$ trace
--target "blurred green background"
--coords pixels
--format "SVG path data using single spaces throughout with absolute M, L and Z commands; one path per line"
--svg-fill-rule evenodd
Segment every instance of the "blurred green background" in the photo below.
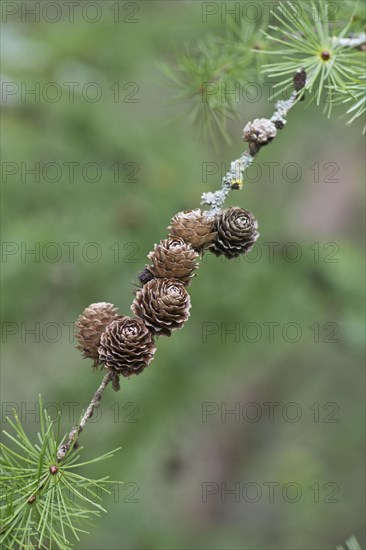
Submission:
M 121 393 L 106 391 L 99 416 L 81 435 L 85 460 L 122 445 L 112 461 L 100 464 L 86 473 L 126 481 L 125 487 L 104 500 L 108 513 L 90 527 L 91 534 L 76 544 L 76 549 L 333 549 L 352 534 L 364 545 L 364 458 L 363 209 L 363 142 L 360 123 L 347 128 L 337 116 L 328 121 L 317 107 L 299 105 L 291 112 L 286 130 L 258 156 L 258 179 L 254 171 L 242 191 L 234 192 L 228 201 L 255 212 L 262 236 L 248 258 L 230 262 L 207 255 L 190 290 L 193 306 L 188 324 L 170 338 L 160 338 L 154 362 L 141 376 L 122 381 Z M 176 53 L 210 33 L 223 34 L 222 7 L 233 3 L 213 3 L 220 11 L 203 22 L 201 2 L 171 1 L 107 2 L 77 2 L 72 23 L 66 3 L 60 2 L 62 17 L 52 5 L 37 21 L 30 15 L 9 13 L 20 5 L 9 1 L 2 37 L 3 114 L 2 181 L 3 202 L 2 313 L 3 342 L 2 385 L 3 416 L 15 402 L 28 431 L 35 436 L 38 426 L 33 410 L 40 392 L 51 413 L 61 407 L 65 432 L 76 420 L 102 378 L 76 350 L 70 326 L 86 305 L 98 301 L 112 302 L 128 315 L 137 273 L 143 269 L 153 244 L 165 236 L 170 218 L 178 211 L 199 206 L 201 192 L 219 188 L 222 168 L 242 152 L 241 133 L 244 122 L 273 113 L 266 87 L 259 102 L 238 102 L 237 121 L 229 124 L 232 146 L 222 142 L 218 153 L 200 135 L 179 106 L 171 106 L 173 91 L 165 85 L 159 67 L 163 63 L 175 64 Z M 274 163 L 274 180 L 270 182 L 268 163 Z M 215 174 L 204 177 L 205 162 Z M 33 87 L 36 96 L 24 93 Z M 274 323 L 273 339 L 268 325 Z

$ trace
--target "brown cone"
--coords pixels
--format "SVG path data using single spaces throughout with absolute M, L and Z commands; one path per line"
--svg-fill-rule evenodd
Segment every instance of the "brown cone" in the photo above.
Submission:
M 131 307 L 136 316 L 141 318 L 149 329 L 156 335 L 163 335 L 170 336 L 173 330 L 181 328 L 189 316 L 189 310 L 191 306 L 189 296 L 183 284 L 175 279 L 153 279 L 144 285 L 142 289 L 137 291 L 135 299 Z
M 75 325 L 76 331 L 75 335 L 80 344 L 77 347 L 83 354 L 86 357 L 94 359 L 93 367 L 97 367 L 100 363 L 98 353 L 98 348 L 101 335 L 109 324 L 120 317 L 118 310 L 113 304 L 102 302 L 98 303 L 94 303 L 87 307 L 78 318 Z
M 216 235 L 213 227 L 214 223 L 213 219 L 208 218 L 199 208 L 194 210 L 189 210 L 177 213 L 172 219 L 168 228 L 170 236 L 178 237 L 191 244 L 194 249 L 201 251 L 209 245 L 214 239 Z
M 196 260 L 199 256 L 190 244 L 179 238 L 171 237 L 160 241 L 160 243 L 154 246 L 154 250 L 148 254 L 148 258 L 152 261 L 152 265 L 147 267 L 148 271 L 156 278 L 172 278 L 179 279 L 184 285 L 188 286 L 194 274 L 194 270 L 198 267 Z
M 258 227 L 257 221 L 252 213 L 244 209 L 237 207 L 231 207 L 222 211 L 216 218 L 215 228 L 217 232 L 217 237 L 210 247 L 210 251 L 218 256 L 223 255 L 230 259 L 246 253 L 250 251 L 259 236 L 257 229 Z
M 98 349 L 100 362 L 114 373 L 127 377 L 133 374 L 139 374 L 149 365 L 152 360 L 156 350 L 152 334 L 147 328 L 142 320 L 131 318 L 124 316 L 108 325 L 106 329 L 101 336 L 100 345 Z

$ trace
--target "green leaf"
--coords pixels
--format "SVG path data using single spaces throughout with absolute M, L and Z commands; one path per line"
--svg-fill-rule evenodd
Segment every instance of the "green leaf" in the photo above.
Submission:
M 111 457 L 115 451 L 107 453 L 88 461 L 79 462 L 79 455 L 70 451 L 60 464 L 55 459 L 57 450 L 60 443 L 60 418 L 54 423 L 42 408 L 41 396 L 39 402 L 41 414 L 40 433 L 38 434 L 39 444 L 32 444 L 15 414 L 15 421 L 7 420 L 14 433 L 5 432 L 9 440 L 17 447 L 17 452 L 2 443 L 2 458 L 0 462 L 0 477 L 6 493 L 1 502 L 1 520 L 0 543 L 6 548 L 21 548 L 34 549 L 38 547 L 61 550 L 67 550 L 72 547 L 70 536 L 79 541 L 79 533 L 88 533 L 80 526 L 92 517 L 97 517 L 105 509 L 101 504 L 101 494 L 110 492 L 107 485 L 113 483 L 106 478 L 92 479 L 70 470 L 82 468 Z M 58 472 L 51 474 L 50 465 L 57 466 Z

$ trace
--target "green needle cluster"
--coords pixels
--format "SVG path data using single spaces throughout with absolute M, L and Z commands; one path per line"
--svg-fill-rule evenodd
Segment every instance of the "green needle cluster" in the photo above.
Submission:
M 57 462 L 57 451 L 62 441 L 59 436 L 60 432 L 60 418 L 53 423 L 43 408 L 40 397 L 40 430 L 37 443 L 33 444 L 27 436 L 16 413 L 13 420 L 8 417 L 7 421 L 13 432 L 3 431 L 12 444 L 11 447 L 1 443 L 0 475 L 1 489 L 1 514 L 0 543 L 4 549 L 24 548 L 28 549 L 45 548 L 57 550 L 66 550 L 72 547 L 71 538 L 79 540 L 79 534 L 86 533 L 83 525 L 106 510 L 100 505 L 102 493 L 111 493 L 107 486 L 113 483 L 106 478 L 89 479 L 77 473 L 77 469 L 100 461 L 113 456 L 113 451 L 86 462 L 81 462 L 79 453 L 70 447 L 69 452 L 61 462 Z

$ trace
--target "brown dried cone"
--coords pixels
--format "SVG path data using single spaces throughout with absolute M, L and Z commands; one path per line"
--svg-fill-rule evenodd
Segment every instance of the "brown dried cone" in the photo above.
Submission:
M 178 237 L 191 244 L 194 249 L 201 251 L 209 245 L 214 239 L 216 235 L 213 226 L 213 219 L 209 218 L 206 214 L 199 209 L 189 210 L 177 213 L 172 219 L 168 228 L 170 236 Z
M 142 320 L 124 316 L 108 325 L 101 336 L 100 345 L 98 349 L 100 362 L 101 362 L 114 373 L 127 377 L 133 374 L 139 374 L 149 365 L 153 358 L 156 349 L 152 335 Z
M 189 310 L 191 306 L 190 298 L 183 284 L 179 281 L 175 279 L 153 279 L 144 285 L 142 289 L 136 292 L 136 296 L 131 308 L 135 315 L 143 320 L 146 325 L 154 334 L 170 336 L 173 330 L 181 328 L 189 316 Z
M 120 317 L 118 310 L 113 304 L 102 302 L 98 303 L 94 303 L 87 307 L 78 318 L 75 325 L 76 331 L 75 335 L 80 344 L 77 347 L 83 354 L 85 358 L 91 358 L 94 360 L 93 367 L 97 367 L 100 363 L 99 359 L 98 350 L 101 335 L 109 324 Z
M 189 243 L 187 243 L 182 239 L 175 237 L 171 237 L 160 241 L 161 242 L 154 246 L 154 250 L 148 254 L 148 258 L 152 261 L 152 265 L 147 267 L 148 271 L 156 278 L 172 278 L 179 279 L 184 285 L 188 286 L 198 266 L 196 261 L 199 256 Z
M 251 154 L 254 155 L 259 151 L 261 147 L 269 143 L 273 140 L 277 133 L 277 129 L 275 123 L 268 119 L 263 118 L 261 119 L 256 119 L 252 122 L 247 123 L 243 130 L 243 137 L 244 141 L 249 142 L 249 149 Z
M 250 251 L 259 236 L 257 229 L 258 225 L 257 221 L 252 213 L 244 209 L 237 207 L 231 207 L 222 211 L 216 218 L 215 227 L 217 231 L 217 236 L 209 250 L 218 256 L 223 255 L 230 259 L 246 253 Z

